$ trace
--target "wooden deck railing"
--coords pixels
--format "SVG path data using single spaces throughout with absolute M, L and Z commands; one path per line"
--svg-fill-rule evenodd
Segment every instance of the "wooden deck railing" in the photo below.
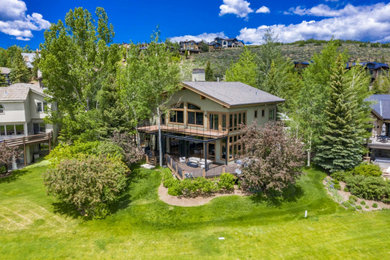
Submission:
M 6 145 L 11 147 L 20 146 L 28 144 L 32 144 L 45 142 L 49 142 L 49 150 L 51 145 L 50 142 L 52 135 L 52 134 L 50 131 L 49 133 L 45 133 L 33 135 L 26 136 L 13 138 L 7 139 L 0 141 L 0 143 L 2 143 Z

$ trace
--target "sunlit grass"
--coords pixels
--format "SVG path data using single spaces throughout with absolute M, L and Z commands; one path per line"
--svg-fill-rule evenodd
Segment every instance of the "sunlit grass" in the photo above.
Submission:
M 134 171 L 127 199 L 116 213 L 103 220 L 85 221 L 56 213 L 53 204 L 55 200 L 47 195 L 42 180 L 42 174 L 48 166 L 43 162 L 19 172 L 10 179 L 0 181 L 0 259 L 91 258 L 99 259 L 116 258 L 124 259 L 145 258 L 228 258 L 232 259 L 243 258 L 361 258 L 365 256 L 370 258 L 385 259 L 390 253 L 390 216 L 389 211 L 363 213 L 345 210 L 332 201 L 327 195 L 321 184 L 324 174 L 318 171 L 311 170 L 298 181 L 303 193 L 294 200 L 277 205 L 253 198 L 235 196 L 216 198 L 206 205 L 198 207 L 176 207 L 168 205 L 158 200 L 157 190 L 161 179 L 159 171 L 139 170 Z M 304 218 L 304 210 L 308 210 L 308 219 Z

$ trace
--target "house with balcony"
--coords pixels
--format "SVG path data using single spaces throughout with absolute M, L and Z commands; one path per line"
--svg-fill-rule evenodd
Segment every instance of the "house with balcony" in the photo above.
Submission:
M 17 83 L 7 87 L 0 87 L 0 145 L 15 146 L 21 148 L 23 152 L 19 163 L 26 165 L 32 162 L 41 155 L 44 150 L 50 150 L 51 141 L 56 130 L 54 126 L 44 122 L 44 119 L 47 115 L 47 109 L 51 106 L 45 102 L 46 95 L 43 90 L 39 85 L 23 83 Z
M 209 46 L 210 50 L 215 50 L 219 49 L 232 48 L 243 47 L 244 45 L 245 44 L 241 41 L 235 38 L 225 38 L 217 37 L 210 44 L 209 42 Z
M 244 125 L 254 123 L 260 126 L 270 121 L 276 120 L 278 104 L 283 103 L 284 99 L 278 97 L 240 82 L 213 82 L 197 81 L 195 82 L 182 82 L 180 90 L 170 99 L 168 104 L 169 110 L 161 119 L 162 143 L 162 151 L 165 161 L 179 178 L 184 178 L 186 173 L 194 177 L 202 176 L 207 177 L 219 175 L 223 172 L 230 172 L 234 173 L 237 160 L 244 148 L 241 142 L 241 130 Z M 158 124 L 153 124 L 137 127 L 141 135 L 142 144 L 147 154 L 156 158 L 159 153 L 158 140 Z
M 201 52 L 199 44 L 200 43 L 193 40 L 189 40 L 187 41 L 182 41 L 179 43 L 180 47 L 180 51 L 183 53 L 187 51 L 191 54 L 193 53 L 197 53 Z
M 390 162 L 390 95 L 384 94 L 377 94 L 369 97 L 366 101 L 371 101 L 371 105 L 372 129 L 372 133 L 368 143 L 368 147 L 370 152 L 370 156 L 371 160 L 378 161 L 385 160 Z

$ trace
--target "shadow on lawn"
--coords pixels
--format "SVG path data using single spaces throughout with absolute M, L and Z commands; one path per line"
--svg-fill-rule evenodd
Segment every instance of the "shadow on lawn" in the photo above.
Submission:
M 65 215 L 75 219 L 80 218 L 86 220 L 91 220 L 93 216 L 83 216 L 74 206 L 64 202 L 56 202 L 52 204 L 54 208 L 54 213 L 56 214 Z M 131 201 L 130 196 L 126 190 L 122 196 L 121 196 L 117 202 L 112 204 L 108 206 L 110 213 L 106 216 L 114 214 L 119 210 L 127 208 Z
M 9 183 L 15 181 L 28 172 L 27 171 L 27 170 L 22 169 L 24 170 L 15 170 L 10 172 L 6 174 L 0 174 L 0 183 Z
M 278 207 L 282 205 L 282 203 L 287 202 L 294 202 L 296 201 L 304 195 L 304 191 L 303 190 L 300 186 L 296 185 L 289 185 L 286 189 L 281 192 L 275 191 L 273 191 L 265 193 L 259 192 L 252 196 L 251 195 L 251 200 L 256 203 L 262 203 L 266 202 L 268 205 L 272 206 L 276 206 Z

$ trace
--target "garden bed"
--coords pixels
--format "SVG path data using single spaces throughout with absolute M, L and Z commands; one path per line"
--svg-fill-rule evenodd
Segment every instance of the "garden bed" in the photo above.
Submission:
M 380 201 L 370 200 L 359 198 L 351 194 L 351 192 L 344 191 L 346 186 L 345 182 L 339 181 L 340 189 L 335 188 L 334 180 L 329 176 L 328 176 L 322 181 L 328 193 L 332 198 L 334 200 L 338 203 L 344 207 L 348 209 L 352 209 L 364 211 L 369 211 L 385 209 L 390 209 L 390 205 Z

